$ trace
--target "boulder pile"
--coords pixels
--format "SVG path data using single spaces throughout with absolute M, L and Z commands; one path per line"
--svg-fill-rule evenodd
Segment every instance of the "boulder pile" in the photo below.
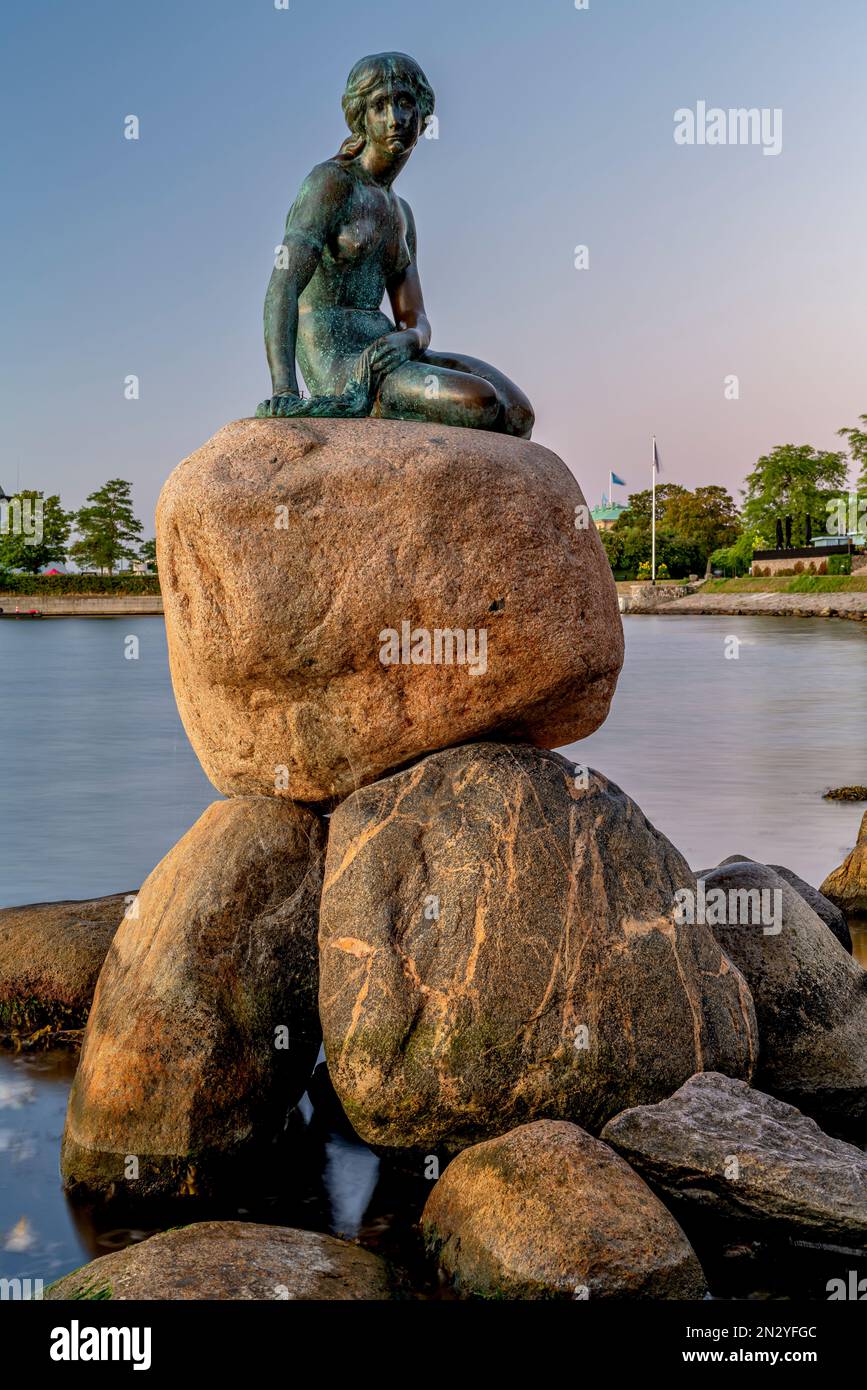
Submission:
M 855 1123 L 864 1113 L 867 979 L 843 946 L 845 925 L 827 900 L 762 866 L 741 862 L 714 871 L 727 884 L 761 883 L 782 893 L 782 931 L 696 916 L 703 889 L 681 854 L 616 784 L 552 750 L 590 735 L 606 718 L 624 655 L 615 583 L 577 482 L 561 460 L 538 445 L 499 435 L 401 422 L 264 419 L 230 424 L 173 472 L 158 505 L 158 549 L 173 683 L 184 725 L 208 775 L 228 800 L 216 802 L 150 875 L 114 936 L 98 982 L 68 1112 L 62 1166 L 68 1189 L 131 1197 L 218 1196 L 278 1141 L 324 1047 L 330 1081 L 356 1133 L 381 1151 L 451 1160 L 424 1209 L 426 1246 L 461 1292 L 489 1297 L 703 1297 L 707 1281 L 660 1188 L 648 1188 L 617 1119 L 652 1112 L 708 1072 L 751 1095 L 750 1081 Z M 194 1262 L 244 1246 L 262 1276 L 317 1298 L 328 1285 L 277 1277 L 301 1252 L 303 1236 L 226 1224 L 153 1239 L 103 1272 L 136 1296 L 158 1241 Z M 331 1245 L 316 1255 L 348 1275 L 337 1297 L 387 1296 L 377 1267 L 352 1269 Z M 216 1274 L 216 1297 L 246 1296 Z M 819 1153 L 814 1132 L 788 1125 Z

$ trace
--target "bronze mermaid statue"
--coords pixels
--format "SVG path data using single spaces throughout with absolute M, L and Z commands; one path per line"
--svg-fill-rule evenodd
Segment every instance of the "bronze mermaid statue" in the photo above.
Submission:
M 334 157 L 316 166 L 305 180 L 290 211 L 265 299 L 265 339 L 273 395 L 259 406 L 256 416 L 372 416 L 484 429 L 530 439 L 534 418 L 532 406 L 522 391 L 494 366 L 464 354 L 430 351 L 431 336 L 416 259 L 416 229 L 410 205 L 392 189 L 434 110 L 435 95 L 419 65 L 406 54 L 388 53 L 364 57 L 350 72 L 342 106 L 351 133 Z M 301 398 L 296 371 L 296 356 L 311 396 Z M 387 294 L 394 322 L 381 310 Z

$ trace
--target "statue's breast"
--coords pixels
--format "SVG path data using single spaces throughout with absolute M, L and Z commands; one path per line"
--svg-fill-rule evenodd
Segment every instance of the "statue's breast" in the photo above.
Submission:
M 331 249 L 335 260 L 344 267 L 355 265 L 370 259 L 375 259 L 386 276 L 405 269 L 411 259 L 406 240 L 406 229 L 403 215 L 396 201 L 380 193 L 372 194 L 370 190 L 358 188 L 346 220 L 334 236 Z
M 351 264 L 366 259 L 380 250 L 383 242 L 382 229 L 373 217 L 355 217 L 341 228 L 334 240 L 334 258 L 344 264 Z

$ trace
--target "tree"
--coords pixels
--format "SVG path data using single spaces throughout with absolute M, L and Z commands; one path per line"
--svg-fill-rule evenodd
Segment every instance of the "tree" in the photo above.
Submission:
M 774 448 L 770 454 L 760 458 L 746 480 L 744 516 L 748 525 L 759 532 L 765 542 L 771 546 L 778 520 L 783 522 L 788 515 L 793 518 L 793 542 L 804 544 L 807 539 L 807 517 L 811 522 L 813 531 L 825 532 L 828 519 L 827 502 L 847 490 L 848 464 L 845 453 L 818 451 L 812 446 L 788 444 Z
M 29 489 L 18 492 L 3 505 L 2 520 L 0 527 L 0 570 L 16 570 L 36 575 L 49 564 L 65 562 L 73 515 L 63 510 L 58 494 L 45 498 L 43 492 Z
M 753 551 L 762 548 L 762 537 L 756 532 L 747 528 L 742 530 L 734 542 L 726 547 L 722 547 L 714 551 L 710 557 L 710 565 L 712 569 L 720 569 L 726 577 L 739 577 L 750 573 Z
M 609 534 L 616 538 L 619 545 L 620 569 L 628 575 L 635 576 L 642 563 L 649 560 L 651 554 L 650 527 L 633 526 L 620 528 L 616 523 Z
M 615 523 L 615 529 L 623 529 L 634 526 L 646 526 L 650 529 L 652 499 L 653 493 L 651 488 L 629 495 L 627 510 L 622 512 Z M 673 498 L 687 493 L 687 489 L 675 483 L 667 483 L 656 486 L 656 518 L 658 523 L 662 520 L 667 505 Z
M 625 569 L 623 536 L 612 528 L 599 531 L 599 535 L 611 566 L 612 571 L 617 572 Z
M 657 540 L 657 565 L 665 563 L 670 574 L 680 577 L 702 570 L 709 552 L 703 539 L 684 532 L 670 523 L 670 509 L 684 505 L 695 496 L 676 482 L 658 485 L 656 492 Z M 605 545 L 611 559 L 611 547 L 617 546 L 618 564 L 611 567 L 635 575 L 642 565 L 649 564 L 652 556 L 652 535 L 651 524 L 652 490 L 648 489 L 630 496 L 628 508 L 622 512 L 608 534 L 618 539 Z M 716 496 L 693 507 L 691 515 L 697 518 L 710 511 L 715 515 L 723 509 Z M 727 496 L 723 489 L 710 488 L 698 491 Z
M 130 483 L 120 479 L 112 479 L 87 498 L 88 504 L 75 514 L 75 526 L 81 537 L 71 548 L 70 553 L 83 568 L 106 570 L 110 576 L 123 560 L 135 560 L 138 554 L 137 548 L 143 527 L 133 514 Z
M 149 573 L 157 574 L 156 542 L 155 538 L 142 543 L 139 549 L 139 558 L 146 566 Z
M 847 439 L 853 460 L 860 465 L 861 471 L 856 483 L 856 487 L 859 492 L 867 492 L 867 414 L 860 416 L 860 424 L 865 428 L 851 427 L 842 429 L 838 432 L 839 436 Z
M 651 531 L 648 518 L 647 525 L 621 528 L 616 524 L 612 529 L 601 533 L 603 544 L 613 569 L 629 576 L 636 576 L 642 565 L 649 565 L 652 557 Z M 657 566 L 665 564 L 670 574 L 676 577 L 683 577 L 693 572 L 698 572 L 699 554 L 697 547 L 666 527 L 660 526 L 657 530 Z
M 740 521 L 735 502 L 726 489 L 718 484 L 696 488 L 695 493 L 681 492 L 666 500 L 662 525 L 699 554 L 696 572 L 704 572 L 711 554 L 717 549 L 733 544 L 739 535 Z

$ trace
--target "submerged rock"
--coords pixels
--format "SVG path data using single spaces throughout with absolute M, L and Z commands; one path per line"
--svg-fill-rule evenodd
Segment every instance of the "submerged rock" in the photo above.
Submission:
M 426 1245 L 463 1294 L 514 1299 L 701 1299 L 707 1291 L 701 1266 L 682 1229 L 646 1184 L 612 1149 L 569 1122 L 540 1121 L 467 1149 L 450 1163 L 426 1202 L 421 1226 Z
M 602 1136 L 625 1160 L 667 1198 L 688 1210 L 736 1220 L 759 1228 L 762 1234 L 867 1246 L 867 1156 L 860 1149 L 824 1133 L 816 1123 L 793 1107 L 722 1074 L 706 1073 L 694 1076 L 671 1097 L 656 1104 L 625 1111 L 607 1123 Z
M 122 917 L 135 896 L 132 892 L 91 900 L 42 903 L 0 910 L 0 1041 L 4 1035 L 27 1035 L 45 1029 L 45 1041 L 50 1041 L 60 1032 L 82 1029 L 86 1022 L 99 972 Z
M 162 491 L 157 516 L 159 563 L 173 682 L 181 718 L 209 778 L 225 794 L 277 794 L 312 803 L 343 795 L 422 754 L 496 729 L 551 748 L 588 735 L 605 720 L 623 658 L 623 634 L 612 572 L 574 476 L 556 455 L 534 443 L 485 431 L 397 421 L 245 419 L 226 426 L 175 470 Z
M 729 902 L 731 893 L 763 893 L 780 908 L 776 924 L 714 923 L 713 929 L 718 941 L 746 978 L 754 999 L 761 1046 L 755 1084 L 835 1127 L 861 1127 L 867 1120 L 867 974 L 838 942 L 800 894 L 772 868 L 749 861 L 740 860 L 701 873 L 707 895 L 721 889 Z
M 112 1300 L 116 1301 L 209 1300 L 275 1301 L 298 1300 L 382 1300 L 390 1297 L 387 1267 L 379 1257 L 354 1245 L 316 1232 L 234 1221 L 208 1221 L 170 1230 L 95 1260 L 52 1284 L 43 1294 L 46 1300 Z
M 858 918 L 867 917 L 867 811 L 862 820 L 856 845 L 841 865 L 828 876 L 821 886 L 821 892 L 848 916 Z
M 289 802 L 261 797 L 214 803 L 151 874 L 112 945 L 99 980 L 69 1104 L 61 1161 L 66 1186 L 139 1197 L 156 1193 L 207 1193 L 228 1166 L 268 1145 L 281 1131 L 287 1111 L 302 1095 L 321 1044 L 316 1004 L 316 934 L 324 835 L 320 819 Z
M 556 755 L 520 745 L 483 742 L 441 752 L 344 800 L 331 819 L 320 923 L 320 1011 L 330 1076 L 357 1133 L 370 1143 L 407 1147 L 469 1144 L 536 1117 L 571 1119 L 592 1130 L 623 1108 L 668 1096 L 699 1068 L 750 1077 L 757 1050 L 754 1013 L 748 989 L 707 928 L 678 926 L 673 919 L 674 893 L 695 880 L 681 855 L 616 785 Z

